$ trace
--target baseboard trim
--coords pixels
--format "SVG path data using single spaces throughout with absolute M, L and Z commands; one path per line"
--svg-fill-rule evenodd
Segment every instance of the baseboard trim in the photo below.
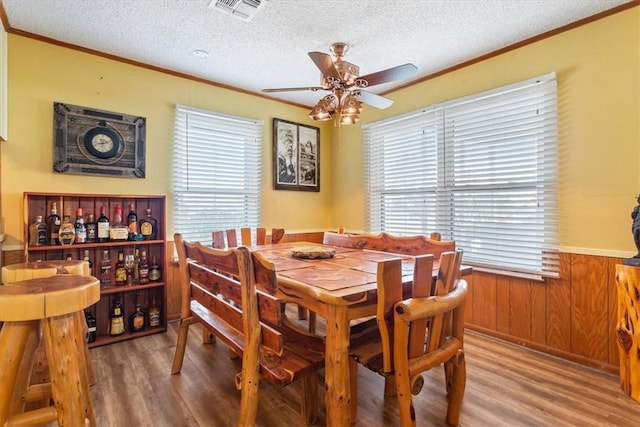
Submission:
M 556 357 L 571 361 L 594 369 L 612 374 L 619 375 L 619 366 L 606 363 L 568 352 L 516 337 L 469 323 L 465 323 L 465 328 L 472 331 L 476 332 L 505 341 L 543 353 Z

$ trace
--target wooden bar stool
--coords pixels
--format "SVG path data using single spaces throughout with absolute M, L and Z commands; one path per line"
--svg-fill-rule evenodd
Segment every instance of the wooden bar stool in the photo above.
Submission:
M 89 275 L 89 267 L 87 262 L 83 260 L 51 260 L 47 261 L 42 261 L 19 263 L 8 265 L 2 267 L 2 283 L 6 284 L 31 279 L 46 277 L 59 274 Z M 44 349 L 40 346 L 36 353 L 33 366 L 30 377 L 32 386 L 35 383 L 45 383 L 49 382 L 48 371 Z M 81 327 L 80 331 L 81 335 L 86 337 L 88 332 L 84 315 L 82 312 L 75 313 L 76 321 Z M 92 363 L 87 363 L 86 367 L 89 375 L 89 383 L 92 385 L 96 383 L 96 378 Z M 86 359 L 90 360 L 87 346 L 83 346 L 79 351 L 84 351 Z
M 25 280 L 0 286 L 0 319 L 4 324 L 0 332 L 0 425 L 31 425 L 57 421 L 60 426 L 73 426 L 96 425 L 90 399 L 86 352 L 78 350 L 88 346 L 79 328 L 77 313 L 82 314 L 85 308 L 97 302 L 100 297 L 100 285 L 98 280 L 91 276 L 58 274 L 53 276 Z M 50 384 L 28 387 L 30 369 L 41 330 L 49 368 Z M 45 397 L 49 389 L 55 405 L 22 413 L 22 404 L 26 395 Z

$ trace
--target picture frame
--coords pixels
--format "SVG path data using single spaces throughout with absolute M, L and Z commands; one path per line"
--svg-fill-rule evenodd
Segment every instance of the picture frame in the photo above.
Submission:
M 273 175 L 274 189 L 279 190 L 307 191 L 320 192 L 320 131 L 318 127 L 309 126 L 281 119 L 273 118 Z
M 137 116 L 58 102 L 53 103 L 54 120 L 53 157 L 53 171 L 59 173 L 130 178 L 145 178 L 146 174 L 146 117 Z

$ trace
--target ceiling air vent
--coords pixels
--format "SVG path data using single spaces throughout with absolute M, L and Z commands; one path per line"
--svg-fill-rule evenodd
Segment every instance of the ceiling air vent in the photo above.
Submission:
M 210 0 L 209 7 L 246 21 L 251 21 L 256 14 L 267 1 L 268 0 Z

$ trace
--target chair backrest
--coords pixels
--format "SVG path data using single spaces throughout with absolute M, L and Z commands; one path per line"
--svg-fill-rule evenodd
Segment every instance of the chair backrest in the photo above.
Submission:
M 259 313 L 264 315 L 273 324 L 281 323 L 281 310 L 268 294 L 257 292 L 251 253 L 246 247 L 242 247 L 223 250 L 207 247 L 198 242 L 192 243 L 185 241 L 179 233 L 174 238 L 178 254 L 180 271 L 182 278 L 182 319 L 194 314 L 215 330 L 215 334 L 238 354 L 243 355 L 246 351 L 253 355 L 261 344 L 277 353 L 282 352 L 283 340 L 279 332 L 261 323 Z M 249 363 L 258 363 L 256 359 Z
M 394 329 L 393 324 L 394 316 L 393 312 L 395 304 L 403 300 L 403 294 L 402 275 L 402 260 L 398 258 L 377 263 L 377 286 L 378 290 L 377 311 L 376 315 L 380 332 L 383 360 L 382 372 L 393 373 L 393 355 Z M 414 261 L 414 270 L 411 296 L 415 294 L 427 296 L 431 293 L 434 255 L 417 255 Z
M 324 232 L 323 244 L 352 248 L 365 249 L 411 255 L 432 254 L 435 259 L 439 259 L 441 253 L 455 250 L 455 241 L 442 241 L 430 238 L 422 235 L 402 236 L 395 236 L 384 232 L 376 235 L 367 234 L 357 235 L 333 233 L 334 232 Z
M 217 230 L 212 232 L 212 247 L 220 249 L 227 248 L 233 248 L 238 246 L 237 229 L 228 229 L 226 230 Z M 250 227 L 240 228 L 240 244 L 244 246 L 252 246 L 252 231 Z M 285 232 L 284 228 L 272 228 L 270 243 L 274 244 L 280 242 L 284 238 Z M 259 227 L 255 229 L 256 239 L 255 244 L 262 245 L 267 243 L 267 235 L 265 227 Z M 225 241 L 225 235 L 226 237 L 226 244 Z
M 403 297 L 402 278 L 402 264 L 400 259 L 392 259 L 378 263 L 377 279 L 378 293 L 377 318 L 381 337 L 383 360 L 383 372 L 390 373 L 394 370 L 395 323 L 395 307 L 407 297 L 406 292 Z M 462 251 L 444 252 L 441 256 L 437 280 L 433 284 L 434 255 L 419 255 L 415 257 L 412 287 L 409 299 L 427 299 L 435 297 L 441 297 L 451 292 L 459 281 Z M 444 338 L 451 330 L 451 316 L 446 314 L 432 318 L 424 317 L 415 319 L 408 331 L 409 353 L 414 357 L 424 353 L 425 347 L 425 333 L 429 330 L 427 349 L 433 350 L 443 342 Z

